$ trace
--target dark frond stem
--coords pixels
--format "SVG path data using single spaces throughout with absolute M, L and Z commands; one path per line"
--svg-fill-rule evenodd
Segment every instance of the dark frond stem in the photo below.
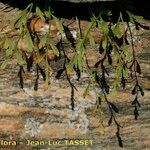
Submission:
M 75 106 L 74 103 L 74 90 L 78 91 L 77 90 L 76 87 L 74 85 L 71 81 L 69 77 L 67 72 L 66 65 L 64 66 L 65 68 L 65 74 L 68 82 L 69 82 L 71 89 L 71 106 L 73 111 Z M 66 63 L 67 62 L 63 63 L 66 64 Z M 65 58 L 65 60 L 66 60 L 66 59 Z
M 66 35 L 67 40 L 71 43 L 72 47 L 75 47 L 75 40 L 71 32 L 68 27 L 67 27 L 63 25 L 65 35 Z
M 33 63 L 33 54 L 31 54 L 31 55 L 28 59 L 28 57 L 25 51 L 22 51 L 22 53 L 23 59 L 24 57 L 27 65 L 27 71 L 30 72 L 31 67 L 32 69 Z
M 76 16 L 76 19 L 79 31 L 79 36 L 81 40 L 83 37 L 83 35 L 81 27 L 81 23 L 80 18 L 79 20 Z
M 120 128 L 121 127 L 117 126 L 117 130 L 116 134 L 118 141 L 119 146 L 123 148 L 123 144 L 120 134 Z
M 77 89 L 71 81 L 67 72 L 66 64 L 68 59 L 68 58 L 66 54 L 64 49 L 62 48 L 63 53 L 65 58 L 63 66 L 67 80 L 71 88 L 71 98 L 70 96 L 72 110 L 74 111 L 75 104 L 74 103 L 74 99 L 75 101 L 74 96 L 74 91 L 76 90 L 77 92 Z
M 136 82 L 134 88 L 132 90 L 132 95 L 135 95 L 135 97 L 133 101 L 132 100 L 132 105 L 134 105 L 134 114 L 135 120 L 137 120 L 139 115 L 139 112 L 138 107 L 140 107 L 140 104 L 138 99 L 139 95 L 139 92 L 141 92 L 141 95 L 144 96 L 144 93 L 142 87 L 140 86 L 137 73 L 141 74 L 141 69 L 139 64 L 136 58 L 135 50 L 134 46 L 133 37 L 130 26 L 129 27 L 129 22 L 127 22 L 127 24 L 131 38 L 131 43 L 132 49 L 133 53 L 132 51 L 133 57 L 133 61 L 131 67 L 130 65 L 130 69 L 132 72 L 132 67 L 133 65 L 133 69 Z
M 102 90 L 103 94 L 107 103 L 107 105 L 108 105 L 112 120 L 114 121 L 117 127 L 116 138 L 117 136 L 119 146 L 122 147 L 123 147 L 122 139 L 120 135 L 120 128 L 121 126 L 116 119 L 116 118 L 113 111 L 115 109 L 112 108 L 113 104 L 112 106 L 111 102 L 108 101 L 105 91 L 104 92 L 102 88 Z
M 18 74 L 20 80 L 19 84 L 21 89 L 22 88 L 23 89 L 24 82 L 23 79 L 23 73 L 25 72 L 22 65 L 21 67 L 20 65 L 20 68 Z
M 119 123 L 118 123 L 116 119 L 113 111 L 112 104 L 108 99 L 104 90 L 102 89 L 102 92 L 106 101 L 107 104 L 112 118 L 117 126 L 117 127 L 121 127 Z M 99 86 L 102 88 L 101 85 Z
M 38 68 L 38 69 L 40 72 L 43 78 L 43 81 L 46 81 L 46 75 L 44 70 L 37 64 Z
M 37 63 L 36 67 L 36 71 L 37 75 L 34 86 L 34 90 L 37 91 L 38 90 L 38 86 L 39 74 L 39 65 Z
M 106 93 L 103 88 L 102 83 L 101 85 L 101 80 L 98 81 L 100 82 L 97 82 L 102 91 L 103 94 L 106 102 L 108 106 L 110 113 L 111 116 L 108 124 L 111 124 L 112 120 L 113 120 L 117 127 L 117 131 L 116 134 L 118 141 L 120 147 L 123 147 L 122 138 L 121 140 L 120 133 L 120 128 L 121 126 L 116 119 L 115 114 L 114 116 L 114 112 L 119 113 L 119 111 L 117 107 L 112 103 L 108 100 Z M 98 73 L 95 74 L 98 78 L 97 74 Z
M 136 82 L 136 84 L 140 83 L 138 82 L 138 78 L 136 68 L 136 63 L 137 59 L 136 61 L 136 55 L 134 45 L 132 32 L 128 21 L 127 23 L 127 27 L 128 27 L 131 38 L 131 43 L 132 49 L 133 59 L 134 71 Z
M 30 72 L 33 65 L 33 54 L 30 54 L 32 55 L 28 58 L 26 58 L 27 66 L 27 71 Z

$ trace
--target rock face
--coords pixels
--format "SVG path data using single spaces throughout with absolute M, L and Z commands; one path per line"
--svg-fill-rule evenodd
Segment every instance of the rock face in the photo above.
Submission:
M 16 130 L 22 128 L 21 124 L 18 128 L 17 123 L 24 124 L 24 136 L 37 137 L 42 135 L 43 138 L 49 137 L 54 138 L 60 138 L 75 137 L 83 134 L 87 132 L 89 123 L 87 117 L 85 113 L 85 108 L 88 108 L 95 104 L 94 96 L 92 92 L 85 100 L 82 95 L 83 95 L 84 89 L 79 87 L 75 95 L 75 110 L 73 111 L 71 110 L 70 101 L 70 87 L 62 87 L 61 83 L 52 83 L 47 90 L 43 90 L 42 86 L 38 91 L 34 91 L 33 87 L 26 87 L 22 90 L 18 87 L 13 87 L 13 85 L 8 89 L 4 82 L 4 78 L 3 77 L 1 83 L 0 99 L 1 103 L 0 108 L 0 114 L 1 116 L 10 118 L 10 122 L 13 117 L 20 119 L 9 124 L 7 129 L 3 132 L 7 131 L 16 134 L 14 131 L 17 131 L 19 135 L 20 131 L 22 130 Z M 0 126 L 1 130 L 3 130 L 4 124 L 8 124 L 9 121 L 4 119 L 2 122 L 7 122 Z M 11 130 L 17 125 L 16 129 Z M 46 129 L 42 132 L 43 127 Z M 23 129 L 22 132 L 23 134 Z
M 75 149 L 84 150 L 97 150 L 101 149 L 106 150 L 114 150 L 119 149 L 116 137 L 116 127 L 113 123 L 111 127 L 108 126 L 109 113 L 105 104 L 102 107 L 104 112 L 104 116 L 101 116 L 93 110 L 96 100 L 96 95 L 92 89 L 86 97 L 87 98 L 83 98 L 83 94 L 87 85 L 87 74 L 83 73 L 79 82 L 78 83 L 74 74 L 70 75 L 71 80 L 75 85 L 78 91 L 75 91 L 74 99 L 75 107 L 73 112 L 70 99 L 71 89 L 65 77 L 62 76 L 59 80 L 55 80 L 55 74 L 52 72 L 51 83 L 48 88 L 45 88 L 44 83 L 40 76 L 39 87 L 38 91 L 34 91 L 33 85 L 35 81 L 34 74 L 30 73 L 25 81 L 24 89 L 20 89 L 19 84 L 19 79 L 17 75 L 19 67 L 16 65 L 16 61 L 14 59 L 11 64 L 9 64 L 5 70 L 0 70 L 0 149 L 15 150 L 21 150 L 19 149 L 28 150 L 77 150 Z M 133 114 L 133 108 L 131 104 L 133 97 L 130 93 L 130 90 L 133 84 L 129 83 L 125 91 L 120 90 L 114 99 L 111 95 L 108 95 L 109 99 L 118 105 L 120 112 L 117 116 L 117 119 L 123 127 L 121 130 L 121 135 L 125 149 L 137 150 L 138 149 L 150 149 L 150 145 L 149 141 L 150 137 L 149 132 L 150 124 L 149 113 L 150 106 L 149 102 L 150 94 L 149 89 L 150 91 L 150 75 L 148 71 L 150 67 L 149 57 L 150 55 L 149 51 L 150 47 L 149 43 L 150 41 L 150 35 L 148 31 L 142 30 L 140 34 L 139 34 L 133 29 L 137 51 L 137 55 L 141 64 L 142 73 L 140 81 L 143 85 L 145 92 L 145 96 L 141 97 L 141 104 L 139 120 L 135 121 Z M 97 59 L 97 50 L 92 55 L 89 49 L 87 54 L 92 66 L 93 60 Z M 84 143 L 82 146 L 71 142 L 70 143 L 65 141 L 71 139 L 84 139 Z M 100 124 L 102 117 L 104 117 L 104 129 Z M 2 51 L 0 51 L 0 62 L 3 58 Z M 59 141 L 64 144 L 60 145 L 59 146 Z M 81 22 L 85 25 L 86 25 L 86 22 Z M 55 67 L 59 66 L 59 64 Z
M 86 83 L 78 85 L 77 86 L 78 91 L 75 92 L 75 107 L 74 111 L 71 110 L 70 99 L 70 88 L 67 82 L 63 82 L 64 78 L 57 81 L 53 80 L 52 84 L 45 91 L 42 81 L 38 91 L 33 91 L 33 85 L 28 82 L 22 91 L 18 85 L 18 79 L 11 68 L 15 68 L 15 64 L 13 67 L 11 64 L 11 67 L 0 73 L 0 129 L 0 139 L 10 141 L 23 141 L 23 144 L 19 144 L 13 148 L 16 149 L 34 149 L 34 148 L 42 150 L 42 147 L 48 150 L 49 146 L 48 144 L 41 145 L 35 144 L 27 145 L 28 140 L 32 141 L 54 141 L 59 140 L 63 143 L 65 139 L 87 139 L 93 141 L 93 145 L 88 145 L 84 147 L 80 146 L 79 145 L 78 149 L 89 149 L 93 150 L 104 149 L 119 149 L 116 140 L 115 133 L 116 128 L 113 124 L 111 127 L 107 127 L 107 112 L 104 111 L 106 119 L 104 122 L 105 126 L 105 135 L 100 135 L 103 130 L 100 126 L 100 116 L 96 113 L 92 109 L 95 103 L 95 95 L 93 91 L 90 91 L 89 95 L 84 99 L 83 96 L 84 90 L 86 86 Z M 133 113 L 133 109 L 131 106 L 131 101 L 134 97 L 127 91 L 125 92 L 121 91 L 117 94 L 115 102 L 119 104 L 118 107 L 120 111 L 120 115 L 118 115 L 117 119 L 124 127 L 121 131 L 123 140 L 125 145 L 128 149 L 132 149 L 134 146 L 134 144 L 137 144 L 136 149 L 140 148 L 141 149 L 145 147 L 149 148 L 150 146 L 148 140 L 149 136 L 148 131 L 150 126 L 149 117 L 149 110 L 148 112 L 150 106 L 148 102 L 149 98 L 150 92 L 145 91 L 145 97 L 141 100 L 142 107 L 140 110 L 140 116 L 138 121 L 134 121 L 132 113 Z M 51 147 L 54 149 L 62 148 L 59 149 L 76 149 L 77 147 L 66 145 L 65 144 L 61 146 L 57 145 Z M 9 148 L 9 146 L 5 146 L 1 145 L 1 147 Z M 103 106 L 105 111 L 105 106 Z M 74 80 L 74 77 L 71 78 Z M 143 142 L 139 141 L 143 140 Z

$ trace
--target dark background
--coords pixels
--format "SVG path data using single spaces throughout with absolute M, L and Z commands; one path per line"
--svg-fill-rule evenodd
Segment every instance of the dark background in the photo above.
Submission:
M 146 19 L 150 19 L 150 15 L 149 10 L 150 9 L 149 0 L 115 0 L 117 1 L 109 2 L 103 2 L 85 3 L 75 3 L 60 1 L 55 2 L 55 1 L 50 2 L 50 5 L 52 9 L 57 17 L 70 18 L 77 16 L 82 19 L 86 20 L 89 19 L 89 7 L 91 11 L 91 12 L 95 13 L 96 15 L 99 10 L 100 9 L 111 9 L 114 14 L 115 17 L 118 11 L 119 13 L 119 10 L 123 11 L 125 10 L 129 10 L 134 13 L 142 16 Z M 30 4 L 31 2 L 38 3 L 36 4 L 42 8 L 40 9 L 42 9 L 46 8 L 44 6 L 45 1 L 43 0 L 23 0 L 25 1 L 17 0 L 1 0 L 4 4 L 8 4 L 11 7 L 22 9 L 26 8 L 28 4 Z M 103 8 L 100 8 L 101 6 Z

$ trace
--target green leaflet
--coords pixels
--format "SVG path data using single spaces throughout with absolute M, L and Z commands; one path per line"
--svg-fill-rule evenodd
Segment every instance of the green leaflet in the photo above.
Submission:
M 22 34 L 24 32 L 24 28 L 28 29 L 27 28 L 27 24 L 28 16 L 31 12 L 33 7 L 33 3 L 32 3 L 28 5 L 26 9 L 21 12 L 18 18 L 19 19 L 16 19 L 15 23 L 14 21 L 14 26 L 15 28 L 19 28 Z
M 69 63 L 67 67 L 72 70 L 74 67 L 80 69 L 78 70 L 83 71 L 84 61 L 84 60 L 83 56 L 76 53 L 73 57 Z
M 101 28 L 104 34 L 107 35 L 109 33 L 109 29 L 107 24 L 106 21 L 105 21 L 101 18 L 99 22 L 98 20 L 98 24 L 99 28 Z
M 50 43 L 50 45 L 53 51 L 56 56 L 59 56 L 59 51 L 57 47 L 52 43 Z
M 102 39 L 102 46 L 105 51 L 107 47 L 107 41 L 108 43 L 107 37 L 104 35 Z
M 27 15 L 28 11 L 26 10 L 24 10 L 24 11 L 20 13 L 20 15 L 16 21 L 15 21 L 14 25 L 16 28 L 20 28 L 21 32 L 24 24 L 25 25 L 27 22 Z
M 116 24 L 112 26 L 112 30 L 113 34 L 119 38 L 121 38 L 124 34 L 124 29 L 123 24 L 122 24 L 119 22 L 116 23 Z
M 77 60 L 76 53 L 71 59 L 67 66 L 67 67 L 69 70 L 73 70 L 74 64 L 76 68 L 77 66 Z
M 130 46 L 128 45 L 122 45 L 121 48 L 123 50 L 125 57 L 126 60 L 124 61 L 131 62 L 133 57 L 130 50 Z
M 95 47 L 96 43 L 95 45 L 95 41 L 92 35 L 91 36 L 91 32 L 90 32 L 88 37 L 91 47 Z
M 78 55 L 76 54 L 73 60 L 72 67 L 73 69 L 74 65 L 77 69 L 78 67 Z
M 42 36 L 41 40 L 40 38 L 39 49 L 40 49 L 46 45 L 47 39 L 47 34 L 43 35 L 45 36 Z
M 0 69 L 5 69 L 5 68 L 10 61 L 10 57 L 11 58 L 13 54 L 15 49 L 16 49 L 16 43 L 11 40 L 7 38 L 3 41 L 3 47 L 5 50 L 5 59 L 2 64 L 1 63 Z
M 5 50 L 6 57 L 8 58 L 8 57 L 13 55 L 13 52 L 16 47 L 16 43 L 11 40 L 7 38 L 7 40 L 6 38 L 3 46 L 3 47 Z
M 52 12 L 50 6 L 50 1 L 49 0 L 45 0 L 44 3 L 44 8 L 43 12 L 44 10 L 44 14 L 49 20 L 52 14 Z
M 89 33 L 90 33 L 92 28 L 96 22 L 96 18 L 92 17 L 91 22 L 90 22 L 85 30 L 83 39 L 83 43 L 86 41 L 89 35 Z
M 34 47 L 32 39 L 30 34 L 28 30 L 24 36 L 25 44 L 26 42 L 29 52 L 32 52 L 33 51 L 33 47 Z
M 52 14 L 53 12 L 51 10 L 50 6 L 46 6 L 46 9 L 44 10 L 44 14 L 47 18 L 51 19 Z
M 82 55 L 77 55 L 77 63 L 78 67 L 76 68 L 79 68 L 80 71 L 83 71 L 83 65 L 84 59 Z
M 21 54 L 19 50 L 17 50 L 16 49 L 15 54 L 17 61 L 17 63 L 21 66 L 25 64 L 25 61 L 23 59 Z
M 112 89 L 111 93 L 113 97 L 114 99 L 117 93 L 117 90 L 120 86 L 120 81 L 119 80 L 121 79 L 118 79 L 117 76 L 112 85 Z
M 141 16 L 135 15 L 132 13 L 128 11 L 126 11 L 129 17 L 131 23 L 134 23 L 134 20 L 139 20 L 144 18 Z
M 5 59 L 0 66 L 0 69 L 5 69 L 8 64 L 10 60 L 9 59 Z
M 88 85 L 85 90 L 83 94 L 83 98 L 87 98 L 86 97 L 89 93 L 91 83 L 89 81 Z
M 81 71 L 83 70 L 84 62 L 85 46 L 84 48 L 84 39 L 80 39 L 76 46 L 76 50 L 77 64 L 76 63 L 77 66 L 75 67 L 79 68 L 80 72 Z
M 64 33 L 64 29 L 62 24 L 60 20 L 58 18 L 54 17 L 54 20 L 56 24 L 57 28 L 62 35 Z
M 42 54 L 44 55 L 38 55 L 37 59 L 36 57 L 36 62 L 37 64 L 41 63 L 44 59 L 46 55 L 47 54 Z
M 48 18 L 52 17 L 51 16 L 51 12 L 49 11 L 44 11 L 44 15 Z
M 35 14 L 41 18 L 41 19 L 45 21 L 44 14 L 40 9 L 41 8 L 37 7 L 36 8 Z
M 83 39 L 79 39 L 76 45 L 76 48 L 77 54 L 83 54 L 81 53 L 85 50 L 84 45 L 84 40 Z
M 11 46 L 12 42 L 11 40 L 7 38 L 7 40 L 6 38 L 3 46 L 4 49 L 7 49 Z
M 7 49 L 6 50 L 6 57 L 12 56 L 13 55 L 13 51 L 14 49 L 15 48 L 11 47 Z

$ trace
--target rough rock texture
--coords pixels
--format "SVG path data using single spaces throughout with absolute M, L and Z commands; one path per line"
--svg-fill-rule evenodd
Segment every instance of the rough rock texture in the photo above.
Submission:
M 17 75 L 18 67 L 14 59 L 11 64 L 9 64 L 5 70 L 0 70 L 0 150 L 74 150 L 101 150 L 99 149 L 108 150 L 114 150 L 119 149 L 116 137 L 116 127 L 114 124 L 110 127 L 107 126 L 109 112 L 107 110 L 107 106 L 103 105 L 106 120 L 104 121 L 105 129 L 105 134 L 102 136 L 103 129 L 100 125 L 100 117 L 98 113 L 94 112 L 93 108 L 95 103 L 95 93 L 91 90 L 88 96 L 84 99 L 83 94 L 84 90 L 87 85 L 87 74 L 82 74 L 81 80 L 77 83 L 75 74 L 71 75 L 71 79 L 75 84 L 78 90 L 75 93 L 75 110 L 71 111 L 70 98 L 70 88 L 68 83 L 63 76 L 59 81 L 54 78 L 55 74 L 52 74 L 51 84 L 46 90 L 42 80 L 40 80 L 40 84 L 38 92 L 33 90 L 33 83 L 36 81 L 30 77 L 35 76 L 31 73 L 26 79 L 24 89 L 20 89 L 19 84 L 19 79 Z M 145 30 L 138 32 L 137 33 L 133 27 L 134 38 L 137 51 L 137 55 L 142 67 L 142 75 L 139 77 L 145 91 L 145 97 L 140 97 L 141 104 L 139 120 L 135 121 L 133 114 L 133 108 L 131 104 L 133 97 L 130 93 L 132 83 L 129 82 L 125 91 L 120 90 L 114 99 L 110 94 L 109 97 L 113 102 L 117 104 L 120 111 L 119 115 L 117 115 L 117 120 L 122 124 L 121 133 L 122 139 L 124 144 L 125 150 L 150 150 L 150 142 L 149 144 L 150 136 L 149 132 L 150 130 L 150 111 L 149 113 L 150 105 L 149 101 L 150 97 L 150 75 L 149 71 L 150 65 L 150 32 Z M 66 139 L 88 139 L 93 141 L 93 145 L 79 146 L 59 145 L 51 146 L 47 144 L 40 146 L 27 145 L 27 140 L 47 141 L 50 140 L 64 140 Z M 10 29 L 9 25 L 11 16 L 6 13 L 2 13 L 0 22 L 6 21 L 5 24 L 0 24 L 0 29 Z M 17 146 L 5 146 L 2 144 L 4 139 L 9 141 L 14 140 L 18 142 Z M 97 59 L 97 55 L 91 55 L 90 50 L 89 51 L 89 58 L 91 61 Z M 0 51 L 0 62 L 3 58 L 2 51 Z M 15 18 L 15 13 L 10 15 Z M 146 22 L 144 23 L 148 24 L 150 23 Z

